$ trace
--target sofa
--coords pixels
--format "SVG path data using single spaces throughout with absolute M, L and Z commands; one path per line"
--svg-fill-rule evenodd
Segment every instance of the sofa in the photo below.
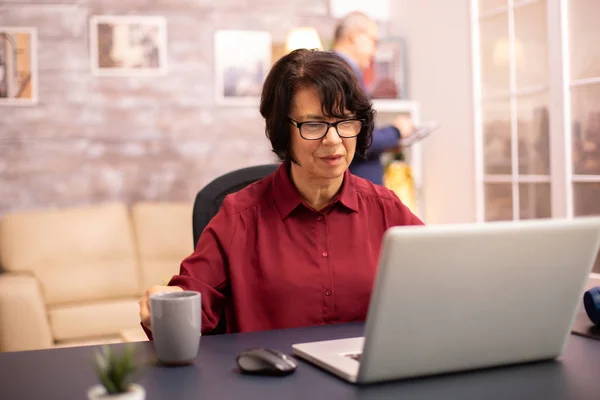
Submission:
M 141 202 L 129 207 L 121 203 L 110 203 L 68 208 L 9 213 L 0 218 L 0 283 L 0 351 L 16 351 L 139 340 L 146 338 L 139 324 L 138 301 L 146 289 L 157 284 L 166 284 L 170 277 L 178 272 L 181 260 L 192 253 L 192 203 L 161 203 Z

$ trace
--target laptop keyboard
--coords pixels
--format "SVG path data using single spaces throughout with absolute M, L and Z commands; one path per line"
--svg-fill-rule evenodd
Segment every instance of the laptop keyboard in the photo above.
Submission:
M 355 360 L 358 361 L 360 361 L 360 357 L 362 353 L 358 352 L 360 353 L 349 353 L 345 354 L 345 356 Z

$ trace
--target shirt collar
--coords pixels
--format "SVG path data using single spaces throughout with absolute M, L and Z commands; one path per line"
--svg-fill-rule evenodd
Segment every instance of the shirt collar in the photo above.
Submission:
M 274 175 L 273 184 L 272 188 L 274 201 L 282 219 L 287 218 L 291 212 L 301 204 L 305 204 L 291 180 L 288 169 L 288 165 L 283 164 L 279 166 Z M 358 199 L 354 181 L 355 177 L 347 169 L 344 174 L 344 180 L 340 191 L 330 204 L 332 205 L 338 202 L 347 208 L 358 213 Z

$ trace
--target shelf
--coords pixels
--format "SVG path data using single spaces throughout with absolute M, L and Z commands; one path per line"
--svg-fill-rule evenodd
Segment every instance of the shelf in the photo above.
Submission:
M 383 99 L 374 99 L 372 101 L 374 109 L 379 113 L 409 113 L 413 114 L 418 110 L 419 104 L 418 102 L 409 100 Z

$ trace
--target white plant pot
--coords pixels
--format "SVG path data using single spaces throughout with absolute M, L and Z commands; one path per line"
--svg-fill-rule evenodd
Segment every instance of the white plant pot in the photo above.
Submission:
M 113 395 L 109 395 L 103 385 L 98 384 L 90 388 L 88 392 L 88 399 L 91 400 L 145 400 L 145 389 L 141 386 L 137 384 L 130 384 L 128 392 Z

